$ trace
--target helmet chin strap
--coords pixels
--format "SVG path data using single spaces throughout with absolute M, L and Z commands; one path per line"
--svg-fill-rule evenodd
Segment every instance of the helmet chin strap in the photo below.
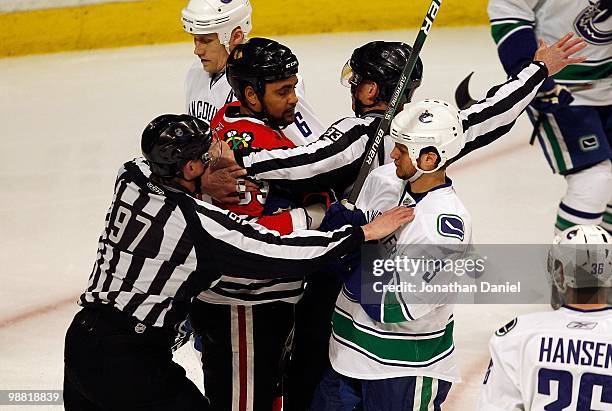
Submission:
M 413 183 L 414 182 L 424 174 L 425 173 L 421 170 L 417 168 L 416 172 L 407 180 L 411 183 Z
M 356 116 L 360 116 L 360 115 L 364 114 L 364 109 L 370 108 L 374 107 L 377 103 L 377 101 L 371 104 L 365 104 L 357 97 L 355 93 L 356 89 L 356 85 L 351 87 L 351 92 L 354 99 L 354 103 L 355 107 L 354 112 Z
M 181 171 L 178 176 L 182 178 L 186 181 L 189 182 L 194 182 L 195 184 L 195 189 L 192 193 L 196 196 L 198 196 L 202 194 L 201 185 L 202 187 L 202 177 L 203 175 L 206 171 L 206 167 L 205 167 L 203 172 L 197 176 L 189 180 L 185 179 L 184 175 Z
M 430 174 L 435 172 L 439 170 L 443 165 L 444 164 L 438 164 L 438 165 L 435 169 L 431 170 L 423 170 L 418 166 L 416 162 L 413 162 L 414 168 L 415 166 L 416 171 L 412 177 L 410 177 L 408 181 L 412 183 L 422 176 L 424 174 Z

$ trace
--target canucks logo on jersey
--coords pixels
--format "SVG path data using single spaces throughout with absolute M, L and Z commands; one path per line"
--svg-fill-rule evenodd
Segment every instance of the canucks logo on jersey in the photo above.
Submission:
M 437 225 L 438 233 L 444 237 L 456 238 L 463 242 L 465 232 L 463 220 L 459 216 L 452 214 L 442 214 L 438 216 Z
M 596 45 L 604 45 L 612 43 L 612 30 L 603 28 L 603 23 L 610 18 L 612 11 L 607 3 L 604 5 L 604 0 L 591 0 L 590 4 L 580 13 L 574 22 L 574 27 L 579 35 L 584 38 L 586 42 Z

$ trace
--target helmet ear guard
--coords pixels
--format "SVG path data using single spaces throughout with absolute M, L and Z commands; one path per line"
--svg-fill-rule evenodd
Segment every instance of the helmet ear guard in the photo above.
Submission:
M 465 145 L 465 138 L 459 116 L 459 111 L 449 103 L 439 100 L 425 100 L 417 103 L 408 103 L 401 112 L 396 115 L 391 124 L 391 137 L 394 142 L 404 145 L 407 149 L 414 167 L 421 173 L 432 173 L 442 168 L 449 160 L 458 155 Z M 424 170 L 419 167 L 418 160 L 424 150 L 436 150 L 439 160 L 435 168 L 431 170 Z

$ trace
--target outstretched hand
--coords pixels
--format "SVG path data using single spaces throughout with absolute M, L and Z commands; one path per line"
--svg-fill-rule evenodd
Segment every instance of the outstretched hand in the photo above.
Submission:
M 366 241 L 382 239 L 394 232 L 403 225 L 413 220 L 414 218 L 414 209 L 401 206 L 397 206 L 383 213 L 377 217 L 371 222 L 362 227 Z
M 539 46 L 534 56 L 534 60 L 543 62 L 546 66 L 550 76 L 554 75 L 567 66 L 573 64 L 580 63 L 586 60 L 586 56 L 571 57 L 576 53 L 586 47 L 585 41 L 579 37 L 574 37 L 574 33 L 569 33 L 549 47 L 541 38 L 539 41 Z

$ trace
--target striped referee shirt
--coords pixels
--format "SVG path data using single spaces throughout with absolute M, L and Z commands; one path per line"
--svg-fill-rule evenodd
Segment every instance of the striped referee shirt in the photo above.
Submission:
M 355 249 L 364 242 L 363 231 L 358 227 L 347 226 L 332 232 L 301 231 L 285 236 L 248 222 L 232 213 L 196 199 L 186 192 L 160 185 L 147 177 L 151 173 L 148 164 L 141 158 L 124 164 L 118 173 L 113 200 L 107 213 L 105 227 L 99 240 L 98 251 L 87 289 L 80 297 L 79 304 L 83 306 L 104 304 L 111 305 L 149 325 L 172 328 L 185 319 L 189 304 L 194 296 L 215 284 L 223 273 L 231 272 L 241 277 L 257 279 L 288 277 L 298 278 Z
M 369 147 L 381 118 L 366 116 L 342 119 L 330 127 L 319 140 L 304 146 L 259 151 L 237 158 L 251 177 L 312 191 L 333 187 L 339 195 L 354 183 L 364 156 Z M 533 62 L 506 82 L 489 90 L 487 98 L 459 112 L 467 143 L 459 155 L 449 161 L 449 164 L 478 148 L 488 145 L 509 131 L 518 117 L 533 99 L 539 87 L 548 76 L 548 70 L 542 62 Z

